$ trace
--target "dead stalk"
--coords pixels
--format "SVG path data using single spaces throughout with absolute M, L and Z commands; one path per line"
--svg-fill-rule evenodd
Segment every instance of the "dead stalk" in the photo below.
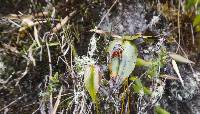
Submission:
M 63 20 L 60 21 L 62 22 L 59 23 L 52 29 L 53 33 L 57 33 L 68 21 L 71 17 L 75 15 L 76 11 L 77 10 L 73 11 L 73 12 L 68 15 L 70 16 L 66 16 Z
M 60 103 L 62 91 L 63 91 L 63 87 L 61 85 L 60 89 L 59 94 L 58 94 L 56 102 L 51 113 L 52 114 L 56 114 L 57 109 Z

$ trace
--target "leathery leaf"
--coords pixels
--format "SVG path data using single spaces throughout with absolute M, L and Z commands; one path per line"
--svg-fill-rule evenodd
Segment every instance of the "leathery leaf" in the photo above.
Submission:
M 115 58 L 117 57 L 111 59 L 111 64 L 109 65 L 110 73 L 111 78 L 112 77 L 116 77 L 118 75 L 119 65 L 120 61 L 119 58 Z
M 137 58 L 138 53 L 137 50 L 136 46 L 130 41 L 126 40 L 115 40 L 111 42 L 108 48 L 109 56 L 110 56 L 109 65 L 109 69 L 111 73 L 110 76 L 113 77 L 117 77 L 119 79 L 120 83 L 124 81 L 125 79 L 129 77 L 129 76 L 132 72 L 134 70 Z
M 137 50 L 136 46 L 132 43 L 129 41 L 123 41 L 122 46 L 123 49 L 122 56 L 120 63 L 118 74 L 119 77 L 123 80 L 129 77 L 129 76 L 132 72 L 134 70 L 137 58 L 138 53 Z
M 113 50 L 115 46 L 119 44 L 120 45 L 122 45 L 123 41 L 121 40 L 115 40 L 111 41 L 107 50 L 107 52 L 112 53 Z
M 95 101 L 96 103 L 97 97 L 97 93 L 99 86 L 99 67 L 95 65 L 87 65 L 85 69 L 84 79 L 84 83 L 86 88 L 90 95 L 94 103 Z
M 119 74 L 118 73 L 120 62 L 120 58 L 118 57 L 113 57 L 112 59 L 112 55 L 114 48 L 118 45 L 122 45 L 122 40 L 115 40 L 111 42 L 110 43 L 110 44 L 107 51 L 108 51 L 109 55 L 109 63 L 110 77 L 115 77 Z

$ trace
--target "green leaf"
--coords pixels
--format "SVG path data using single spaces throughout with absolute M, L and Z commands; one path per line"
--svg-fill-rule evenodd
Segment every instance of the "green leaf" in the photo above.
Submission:
M 197 32 L 200 32 L 200 25 L 197 25 L 195 28 L 196 33 Z
M 135 93 L 140 93 L 138 94 L 143 93 L 147 95 L 151 95 L 152 93 L 150 89 L 144 86 L 143 85 L 140 79 L 136 79 L 134 84 L 133 87 Z
M 136 76 L 132 76 L 128 79 L 131 81 L 134 81 L 138 79 Z
M 53 83 L 59 83 L 59 79 L 58 72 L 57 72 L 53 75 L 55 76 L 50 77 L 50 81 Z
M 134 91 L 135 93 L 139 93 L 143 92 L 143 86 L 140 79 L 136 79 L 138 80 L 135 80 L 135 82 L 133 86 Z
M 148 95 L 151 95 L 152 93 L 152 92 L 149 88 L 145 87 L 143 87 L 144 93 Z
M 155 109 L 156 114 L 171 114 L 169 112 L 159 106 L 156 106 Z
M 196 26 L 200 24 L 200 15 L 197 15 L 194 20 L 193 22 L 193 26 Z
M 152 62 L 150 61 L 146 61 L 140 58 L 137 58 L 136 65 L 137 66 L 146 66 L 147 67 L 152 65 Z
M 118 74 L 118 75 L 122 80 L 122 81 L 127 78 L 128 78 L 130 74 L 131 74 L 135 67 L 136 62 L 138 53 L 137 50 L 136 46 L 132 43 L 129 41 L 124 41 L 122 44 L 123 51 L 122 53 L 122 57 L 120 63 Z
M 153 76 L 157 76 L 159 67 L 160 66 L 160 62 L 159 59 L 154 61 L 153 61 L 152 65 L 148 68 L 147 74 L 149 75 L 146 75 L 150 78 L 155 77 Z
M 87 67 L 86 65 L 84 77 L 84 82 L 85 86 L 91 97 L 94 103 L 95 101 L 95 104 L 97 100 L 96 96 L 99 86 L 99 67 L 95 65 L 88 65 Z
M 195 5 L 197 1 L 198 0 L 186 0 L 185 7 L 187 10 L 193 7 L 194 5 L 195 7 Z M 198 3 L 199 3 L 199 2 L 198 1 Z
M 118 77 L 120 82 L 118 83 L 122 83 L 125 79 L 129 77 L 130 73 L 131 74 L 135 67 L 137 56 L 138 54 L 137 49 L 135 45 L 129 41 L 119 40 L 115 40 L 111 42 L 108 48 L 109 56 L 110 56 L 109 65 L 109 69 L 111 73 L 111 77 L 119 76 Z M 121 54 L 115 57 L 112 57 L 112 54 L 117 50 L 122 50 L 118 53 Z

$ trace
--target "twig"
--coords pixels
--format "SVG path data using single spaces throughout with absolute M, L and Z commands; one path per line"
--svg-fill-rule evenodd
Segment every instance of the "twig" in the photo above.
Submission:
M 189 63 L 190 68 L 193 74 L 193 76 L 196 80 L 197 82 L 198 80 L 198 78 L 195 74 L 195 72 L 193 68 L 191 63 Z M 180 47 L 180 48 L 183 53 L 185 58 L 189 60 L 186 53 L 185 52 L 181 46 Z M 177 45 L 180 45 L 177 43 L 176 41 Z
M 176 53 L 179 49 L 180 47 L 180 43 L 181 39 L 180 41 L 181 36 L 180 23 L 180 7 L 181 5 L 180 0 L 179 0 L 178 13 L 178 42 L 179 44 L 177 48 Z
M 9 22 L 15 25 L 19 28 L 22 26 L 9 19 L 8 20 Z
M 29 70 L 30 61 L 27 61 L 27 65 L 25 69 L 25 70 L 20 77 L 16 79 L 16 83 L 15 86 L 17 86 L 22 78 L 26 76 Z
M 97 26 L 97 29 L 99 27 L 105 18 L 115 5 L 118 1 L 119 0 L 115 0 L 115 1 L 112 5 L 108 10 L 105 15 L 101 18 L 101 20 Z
M 120 39 L 123 37 L 121 36 L 120 36 L 114 33 L 106 31 L 96 29 L 92 29 L 89 31 L 94 32 L 101 35 L 105 35 L 109 36 L 109 35 L 115 38 Z
M 192 43 L 194 46 L 194 33 L 192 24 L 190 24 L 192 35 Z
M 20 100 L 26 96 L 28 95 L 26 94 L 22 95 L 24 96 L 19 97 L 15 100 L 10 103 L 4 107 L 0 109 L 0 111 L 1 111 L 7 108 L 15 103 L 19 100 Z
M 96 33 L 94 33 L 90 39 L 90 42 L 87 54 L 88 56 L 89 54 L 90 58 L 92 57 L 94 52 L 96 49 L 96 38 L 95 37 Z M 116 4 L 118 0 L 115 0 L 115 1 L 112 5 L 108 10 L 105 15 L 101 18 L 101 20 L 97 26 L 96 26 L 94 30 L 97 30 L 103 21 L 111 10 L 115 5 Z
M 50 114 L 53 110 L 53 97 L 52 93 L 50 93 L 49 98 L 49 112 Z
M 51 54 L 48 42 L 47 38 L 46 41 L 46 46 L 48 55 L 49 69 L 49 75 L 51 78 L 52 74 L 52 65 Z
M 38 31 L 35 25 L 34 28 L 34 36 L 35 40 L 37 43 L 40 48 L 41 46 L 39 39 L 38 32 Z
M 5 84 L 11 79 L 13 75 L 10 75 L 6 80 L 0 79 L 0 84 Z
M 55 33 L 59 31 L 62 27 L 64 25 L 65 25 L 68 20 L 73 16 L 74 16 L 74 15 L 76 12 L 76 10 L 74 11 L 73 12 L 68 15 L 70 16 L 66 16 L 63 20 L 60 21 L 62 22 L 58 23 L 52 30 L 54 34 Z
M 96 40 L 95 42 L 96 39 L 95 38 L 96 32 L 92 35 L 92 36 L 90 40 L 90 42 L 87 54 L 88 55 L 91 57 L 92 57 L 94 52 L 94 51 L 97 49 L 93 47 L 96 47 Z M 99 23 L 94 29 L 96 31 L 99 27 L 109 13 L 113 7 L 114 7 L 118 0 L 115 0 L 115 1 L 112 5 L 108 10 L 106 13 L 101 19 Z M 93 42 L 93 45 L 90 43 Z
M 58 94 L 56 102 L 52 111 L 51 114 L 56 114 L 57 109 L 59 105 L 61 97 L 61 94 L 63 90 L 63 87 L 61 85 L 60 89 L 59 94 Z

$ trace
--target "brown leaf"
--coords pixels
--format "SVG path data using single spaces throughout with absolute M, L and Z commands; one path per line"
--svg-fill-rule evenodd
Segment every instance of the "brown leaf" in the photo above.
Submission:
M 118 35 L 111 32 L 106 31 L 97 29 L 92 29 L 89 31 L 94 32 L 101 35 L 107 36 L 111 36 L 115 38 L 119 38 L 118 39 L 122 38 L 122 37 Z
M 184 85 L 184 83 L 179 71 L 178 67 L 175 60 L 172 59 L 172 64 L 175 71 L 179 78 L 182 85 L 183 87 Z
M 171 80 L 178 80 L 180 78 L 177 78 L 177 77 L 165 74 L 163 75 L 162 75 L 159 77 Z
M 169 53 L 169 56 L 176 61 L 183 63 L 189 63 L 196 64 L 194 62 L 186 58 L 185 58 L 182 56 L 175 53 Z

